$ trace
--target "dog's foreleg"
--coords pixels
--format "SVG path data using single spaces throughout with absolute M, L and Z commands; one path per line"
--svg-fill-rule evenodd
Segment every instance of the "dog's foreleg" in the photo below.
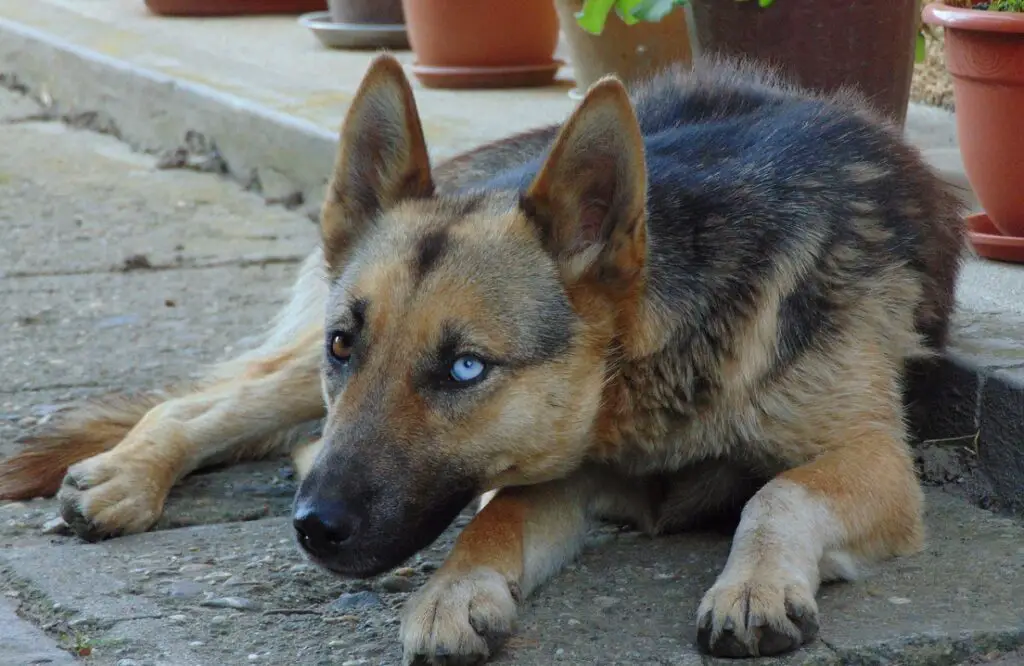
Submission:
M 91 540 L 120 534 L 144 532 L 160 517 L 165 500 L 174 483 L 189 473 L 209 464 L 258 457 L 281 441 L 282 430 L 324 417 L 325 409 L 319 386 L 319 364 L 322 346 L 322 329 L 314 325 L 286 346 L 271 355 L 247 357 L 235 375 L 218 380 L 194 392 L 170 399 L 151 409 L 115 448 L 70 466 L 58 494 L 63 517 L 80 537 Z
M 578 554 L 593 517 L 609 513 L 643 522 L 649 520 L 642 488 L 595 470 L 583 470 L 565 480 L 499 490 L 462 531 L 445 563 L 409 601 L 402 620 L 401 635 L 407 664 L 474 663 L 489 656 L 511 633 L 519 602 Z
M 763 487 L 745 506 L 725 568 L 698 608 L 698 642 L 703 650 L 719 656 L 742 657 L 786 653 L 815 638 L 818 630 L 816 595 L 821 581 L 855 578 L 858 566 L 919 550 L 923 544 L 922 497 L 901 419 L 899 394 L 890 382 L 875 380 L 869 390 L 854 397 L 855 409 L 843 409 L 829 431 L 821 433 L 822 453 L 807 464 L 784 472 Z

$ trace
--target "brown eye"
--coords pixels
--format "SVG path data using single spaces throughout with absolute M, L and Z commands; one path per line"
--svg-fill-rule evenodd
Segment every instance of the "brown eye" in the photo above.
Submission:
M 347 362 L 350 358 L 352 353 L 352 338 L 350 334 L 339 332 L 334 332 L 331 337 L 330 348 L 329 346 L 331 356 L 337 361 L 343 363 Z

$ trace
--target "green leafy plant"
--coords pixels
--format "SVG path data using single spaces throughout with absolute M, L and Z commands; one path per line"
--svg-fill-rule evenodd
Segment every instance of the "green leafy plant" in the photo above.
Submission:
M 626 25 L 633 25 L 641 21 L 658 22 L 677 7 L 687 4 L 690 0 L 584 0 L 581 10 L 575 14 L 578 23 L 583 30 L 599 36 L 603 31 L 608 17 L 613 10 Z M 924 30 L 918 30 L 915 47 L 915 62 L 922 62 L 927 54 Z M 1024 0 L 995 0 L 991 5 L 1010 5 L 1024 8 Z M 774 0 L 734 0 L 738 2 L 756 1 L 761 8 L 767 8 L 774 4 Z M 1024 11 L 1024 9 L 1004 10 L 1005 11 Z
M 1024 12 L 1024 0 L 994 0 L 993 2 L 987 3 L 988 7 L 984 7 L 989 11 L 1010 12 Z
M 586 31 L 596 35 L 602 34 L 608 15 L 614 11 L 626 25 L 633 25 L 641 21 L 655 22 L 659 21 L 676 7 L 684 5 L 688 0 L 584 0 L 581 11 L 575 15 L 579 25 Z

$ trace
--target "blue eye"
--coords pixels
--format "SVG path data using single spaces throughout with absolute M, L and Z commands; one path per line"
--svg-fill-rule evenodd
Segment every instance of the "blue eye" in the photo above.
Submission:
M 480 378 L 483 374 L 486 368 L 485 363 L 475 356 L 468 355 L 457 358 L 450 368 L 450 375 L 453 380 L 457 382 L 470 382 Z

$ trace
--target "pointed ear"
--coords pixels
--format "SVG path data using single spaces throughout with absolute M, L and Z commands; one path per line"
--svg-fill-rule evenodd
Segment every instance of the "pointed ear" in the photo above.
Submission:
M 523 208 L 536 225 L 548 250 L 560 262 L 566 281 L 575 281 L 592 268 L 598 268 L 597 277 L 602 280 L 629 279 L 640 274 L 646 262 L 646 197 L 647 179 L 642 135 L 628 94 L 618 78 L 605 77 L 591 86 L 581 103 L 560 131 L 543 166 L 522 199 Z
M 328 188 L 321 216 L 321 231 L 324 253 L 330 272 L 337 272 L 343 264 L 350 248 L 380 212 L 408 198 L 429 197 L 434 190 L 428 153 L 412 90 L 400 64 L 393 56 L 382 54 L 373 60 L 356 93 L 343 122 L 335 167 Z

